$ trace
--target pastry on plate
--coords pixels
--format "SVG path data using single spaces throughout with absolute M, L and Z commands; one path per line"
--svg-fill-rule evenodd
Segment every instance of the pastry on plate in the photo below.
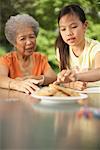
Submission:
M 79 93 L 74 91 L 73 89 L 67 88 L 60 85 L 51 84 L 48 86 L 43 87 L 35 92 L 35 95 L 42 96 L 59 96 L 57 97 L 64 96 L 79 96 Z
M 68 96 L 79 96 L 79 93 L 74 91 L 73 89 L 67 88 L 60 85 L 52 84 L 50 84 L 49 87 L 56 90 L 61 91 L 61 92 L 66 94 Z
M 53 88 L 51 88 L 47 86 L 46 86 L 44 87 L 43 87 L 35 92 L 36 95 L 41 96 L 53 96 L 56 92 L 57 90 Z

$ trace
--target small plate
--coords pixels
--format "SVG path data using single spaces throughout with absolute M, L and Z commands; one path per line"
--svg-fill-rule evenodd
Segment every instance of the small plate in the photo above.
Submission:
M 100 93 L 100 87 L 90 87 L 92 88 L 88 88 L 82 91 L 78 91 L 76 92 L 85 93 Z
M 85 99 L 89 96 L 86 94 L 79 94 L 79 96 L 65 96 L 67 97 L 63 96 L 62 97 L 54 96 L 43 96 L 31 95 L 35 98 L 40 99 L 43 101 L 41 102 L 52 103 L 66 103 L 76 101 L 81 99 Z

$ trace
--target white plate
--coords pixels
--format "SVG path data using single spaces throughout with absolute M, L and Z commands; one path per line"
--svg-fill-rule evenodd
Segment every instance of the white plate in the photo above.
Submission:
M 72 96 L 74 97 L 70 96 L 68 96 L 64 97 L 66 96 L 61 97 L 55 96 L 43 96 L 31 95 L 34 97 L 38 99 L 40 99 L 44 102 L 49 103 L 63 103 L 76 101 L 81 99 L 85 99 L 89 96 L 86 94 L 81 94 L 78 96 Z
M 100 87 L 90 87 L 92 88 L 88 88 L 82 91 L 78 91 L 76 92 L 85 93 L 100 93 Z

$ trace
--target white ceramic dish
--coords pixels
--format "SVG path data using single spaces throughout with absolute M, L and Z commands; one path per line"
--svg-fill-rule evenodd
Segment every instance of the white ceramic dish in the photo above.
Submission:
M 88 88 L 82 91 L 78 91 L 76 92 L 85 93 L 100 93 L 100 87 L 90 87 L 92 88 Z
M 43 101 L 41 102 L 52 103 L 66 103 L 75 101 L 83 99 L 85 99 L 89 96 L 86 94 L 79 94 L 79 96 L 68 96 L 64 97 L 66 96 L 61 97 L 55 96 L 43 96 L 31 95 L 34 97 L 38 99 L 41 99 Z

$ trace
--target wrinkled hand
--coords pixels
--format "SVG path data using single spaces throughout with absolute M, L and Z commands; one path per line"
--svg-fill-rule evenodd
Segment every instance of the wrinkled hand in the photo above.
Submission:
M 34 79 L 28 79 L 24 80 L 16 80 L 10 83 L 10 87 L 13 89 L 17 90 L 18 91 L 25 92 L 27 94 L 33 94 L 35 90 L 38 90 L 40 88 L 35 84 L 39 83 Z
M 57 79 L 54 83 L 55 84 L 63 83 L 67 83 L 73 81 L 75 81 L 75 71 L 67 70 L 62 70 L 59 74 L 58 72 Z
M 17 77 L 16 80 L 25 81 L 30 81 L 35 84 L 38 85 L 43 85 L 44 81 L 44 75 L 34 76 L 35 75 L 31 75 L 29 76 L 21 77 Z

